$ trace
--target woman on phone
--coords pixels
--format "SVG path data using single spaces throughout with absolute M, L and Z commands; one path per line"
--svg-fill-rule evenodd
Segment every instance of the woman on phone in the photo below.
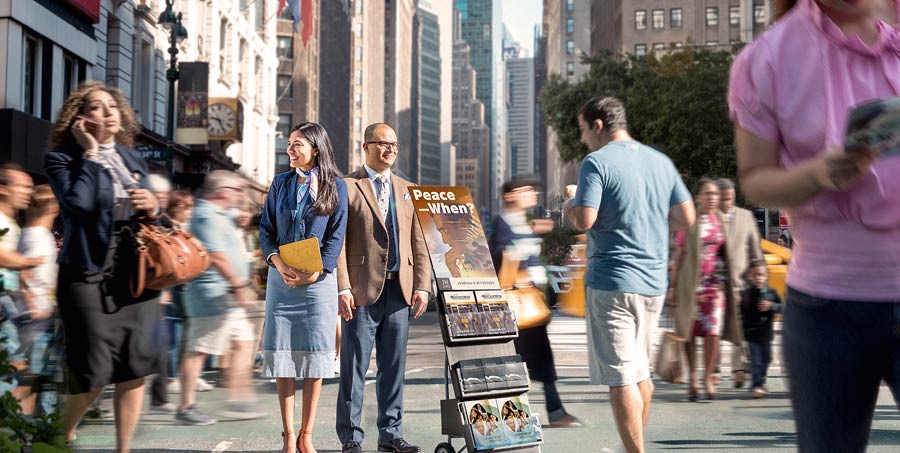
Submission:
M 129 451 L 133 431 L 139 420 L 144 394 L 144 377 L 157 371 L 160 344 L 154 344 L 154 330 L 159 323 L 160 305 L 155 299 L 159 292 L 147 291 L 138 299 L 132 298 L 128 290 L 128 273 L 133 267 L 128 260 L 126 230 L 138 217 L 158 211 L 157 201 L 146 184 L 147 168 L 142 158 L 131 148 L 138 126 L 133 112 L 121 91 L 96 82 L 89 82 L 70 94 L 60 109 L 50 142 L 51 150 L 45 156 L 45 169 L 53 192 L 60 204 L 64 238 L 58 259 L 59 271 L 57 290 L 58 309 L 65 331 L 64 344 L 70 396 L 67 401 L 63 417 L 64 434 L 67 442 L 74 441 L 76 427 L 84 412 L 106 384 L 115 383 L 114 398 L 117 452 Z

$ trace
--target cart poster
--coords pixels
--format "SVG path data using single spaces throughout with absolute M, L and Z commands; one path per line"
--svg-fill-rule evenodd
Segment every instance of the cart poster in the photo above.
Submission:
M 411 186 L 409 191 L 429 252 L 439 290 L 485 290 L 500 289 L 498 281 L 480 219 L 470 195 L 465 187 L 443 186 Z
M 476 450 L 487 450 L 498 447 L 509 445 L 503 429 L 501 425 L 500 412 L 495 399 L 486 399 L 484 400 L 469 401 L 463 403 L 467 423 L 471 430 Z

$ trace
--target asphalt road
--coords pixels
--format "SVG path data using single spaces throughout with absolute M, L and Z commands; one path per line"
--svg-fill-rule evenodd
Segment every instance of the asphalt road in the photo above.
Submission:
M 796 451 L 796 440 L 792 415 L 779 359 L 779 338 L 775 338 L 775 362 L 770 369 L 770 396 L 764 399 L 751 400 L 748 389 L 735 390 L 729 378 L 722 381 L 716 401 L 688 402 L 685 397 L 686 386 L 658 383 L 646 435 L 648 451 L 766 451 Z M 584 320 L 556 315 L 550 328 L 560 380 L 558 386 L 568 411 L 583 419 L 585 426 L 577 429 L 544 429 L 543 452 L 581 452 L 618 451 L 619 443 L 609 405 L 607 388 L 589 384 L 587 365 L 587 350 Z M 133 451 L 143 453 L 167 451 L 214 451 L 267 452 L 279 450 L 281 428 L 276 404 L 274 383 L 258 378 L 255 382 L 261 405 L 268 413 L 264 418 L 248 421 L 221 420 L 215 425 L 203 427 L 176 426 L 171 416 L 144 415 L 135 436 Z M 443 347 L 435 313 L 429 312 L 411 327 L 405 397 L 404 437 L 427 452 L 448 439 L 442 435 L 439 404 L 445 393 Z M 900 415 L 888 389 L 882 386 L 870 441 L 869 452 L 895 452 L 900 450 Z M 319 452 L 340 452 L 340 445 L 334 432 L 334 408 L 337 391 L 337 379 L 328 379 L 324 384 L 314 438 Z M 111 419 L 85 421 L 79 429 L 76 451 L 107 452 L 114 447 L 114 426 Z M 374 376 L 368 381 L 363 424 L 369 436 L 363 445 L 364 451 L 376 451 L 377 441 Z M 223 406 L 225 390 L 215 389 L 198 395 L 199 407 L 212 415 Z M 541 383 L 533 383 L 529 397 L 542 420 L 546 420 Z M 460 439 L 452 439 L 457 450 L 465 445 Z M 173 402 L 177 402 L 177 395 L 170 395 Z

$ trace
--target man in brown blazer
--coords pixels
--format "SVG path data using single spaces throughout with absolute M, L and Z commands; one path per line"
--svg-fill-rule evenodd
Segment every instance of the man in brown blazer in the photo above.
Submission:
M 748 286 L 744 277 L 751 261 L 763 259 L 758 230 L 755 218 L 751 211 L 734 206 L 736 194 L 734 183 L 729 179 L 723 178 L 716 181 L 720 191 L 719 211 L 721 210 L 725 233 L 729 239 L 726 243 L 728 248 L 727 253 L 731 257 L 730 278 L 735 294 L 735 300 L 740 305 L 740 291 Z M 746 379 L 748 363 L 743 345 L 734 345 L 731 358 L 733 382 L 736 388 L 742 387 Z
M 361 424 L 365 378 L 373 347 L 375 347 L 377 368 L 376 395 L 379 409 L 377 423 L 379 433 L 378 452 L 415 453 L 421 449 L 405 441 L 402 436 L 403 392 L 409 317 L 417 318 L 426 310 L 431 282 L 430 259 L 408 190 L 412 184 L 390 172 L 400 150 L 396 134 L 392 127 L 381 122 L 367 126 L 363 148 L 366 158 L 365 165 L 345 177 L 348 194 L 348 221 L 343 252 L 338 261 L 339 314 L 342 318 L 340 378 L 336 415 L 336 429 L 344 453 L 360 453 L 364 434 Z

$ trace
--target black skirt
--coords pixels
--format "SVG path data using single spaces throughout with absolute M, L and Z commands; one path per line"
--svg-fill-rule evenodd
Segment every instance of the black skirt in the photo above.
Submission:
M 102 272 L 90 272 L 80 266 L 60 265 L 57 291 L 58 307 L 63 326 L 67 386 L 70 394 L 84 393 L 111 383 L 125 382 L 155 373 L 158 369 L 161 349 L 167 348 L 159 329 L 161 310 L 157 291 L 147 291 L 138 299 L 132 298 L 128 291 L 128 271 L 135 266 L 128 253 L 129 235 L 120 231 L 114 235 Z

